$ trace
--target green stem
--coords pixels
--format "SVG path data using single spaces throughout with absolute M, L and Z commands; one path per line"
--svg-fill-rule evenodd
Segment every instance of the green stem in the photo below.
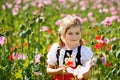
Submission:
M 22 51 L 21 51 L 23 54 L 23 47 L 24 39 L 22 37 L 21 41 L 21 45 Z
M 28 43 L 28 53 L 30 53 L 30 49 L 29 40 L 29 34 L 27 39 Z
M 40 26 L 38 28 L 38 44 L 40 44 L 40 31 L 41 23 L 39 24 Z
M 38 44 L 40 44 L 40 32 L 38 28 Z
M 8 43 L 9 40 L 7 36 L 7 48 L 9 51 L 9 41 Z
M 64 80 L 64 71 L 62 69 L 62 80 Z

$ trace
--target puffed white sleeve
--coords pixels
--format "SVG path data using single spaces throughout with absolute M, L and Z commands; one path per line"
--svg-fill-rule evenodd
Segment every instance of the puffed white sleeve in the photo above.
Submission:
M 47 56 L 47 63 L 50 65 L 54 66 L 56 64 L 57 60 L 56 54 L 57 52 L 57 46 L 58 48 L 57 44 L 53 44 L 50 49 Z
M 82 46 L 81 49 L 81 62 L 83 66 L 86 66 L 87 63 L 90 62 L 93 55 L 93 54 L 90 48 L 86 47 L 87 46 Z

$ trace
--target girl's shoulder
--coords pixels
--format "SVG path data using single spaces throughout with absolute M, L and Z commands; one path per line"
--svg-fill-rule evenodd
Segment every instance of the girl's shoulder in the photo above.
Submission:
M 56 51 L 59 46 L 58 43 L 53 43 L 50 48 L 50 53 L 52 51 Z
M 92 51 L 89 47 L 85 46 L 81 46 L 81 53 L 84 55 L 91 55 L 91 57 L 93 53 L 92 52 Z
M 50 46 L 53 47 L 59 47 L 59 44 L 58 43 L 54 43 Z
M 47 58 L 47 63 L 54 66 L 57 60 L 56 55 L 56 53 L 58 45 L 57 43 L 53 43 L 50 48 L 49 52 L 48 52 L 47 56 L 48 60 Z
M 83 45 L 82 44 L 81 49 L 88 50 L 92 50 L 88 47 Z

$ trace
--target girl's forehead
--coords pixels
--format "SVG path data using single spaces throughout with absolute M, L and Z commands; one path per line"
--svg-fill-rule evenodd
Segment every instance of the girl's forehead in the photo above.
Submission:
M 76 26 L 77 27 L 71 27 L 66 31 L 77 31 L 75 32 L 80 31 L 80 27 Z
M 69 26 L 67 30 L 72 29 L 80 29 L 80 26 L 76 25 L 77 26 Z

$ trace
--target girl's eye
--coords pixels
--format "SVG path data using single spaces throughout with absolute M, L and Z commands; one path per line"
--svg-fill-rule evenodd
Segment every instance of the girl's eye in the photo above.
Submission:
M 79 33 L 79 32 L 75 34 L 77 35 L 81 33 Z
M 72 33 L 67 33 L 70 35 L 72 35 Z

